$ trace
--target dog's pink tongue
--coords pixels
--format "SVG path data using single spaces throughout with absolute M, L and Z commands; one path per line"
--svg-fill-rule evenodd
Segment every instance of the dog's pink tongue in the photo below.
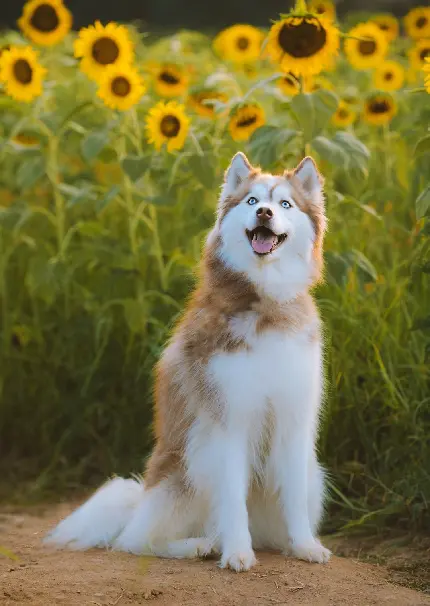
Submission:
M 262 254 L 270 252 L 275 243 L 276 236 L 274 234 L 270 235 L 259 232 L 256 233 L 258 234 L 254 234 L 252 241 L 252 247 L 255 252 Z

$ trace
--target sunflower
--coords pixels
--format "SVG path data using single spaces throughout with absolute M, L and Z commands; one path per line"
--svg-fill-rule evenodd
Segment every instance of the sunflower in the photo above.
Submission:
M 2 53 L 8 50 L 10 50 L 11 47 L 10 44 L 6 44 L 2 46 L 0 46 L 0 56 L 1 58 Z
M 169 64 L 164 64 L 158 66 L 152 70 L 155 78 L 154 85 L 156 93 L 160 96 L 167 97 L 174 97 L 183 95 L 187 90 L 189 82 L 189 78 L 187 73 L 177 65 Z
M 356 119 L 357 115 L 353 108 L 345 101 L 341 100 L 334 115 L 333 114 L 332 120 L 333 124 L 340 127 L 345 127 L 351 125 Z
M 230 118 L 229 123 L 229 129 L 231 136 L 234 141 L 243 141 L 248 140 L 255 130 L 265 124 L 265 116 L 263 108 L 255 103 L 253 104 L 247 104 L 237 107 L 236 108 Z
M 333 21 L 336 19 L 336 8 L 334 3 L 329 0 L 312 0 L 309 4 L 309 12 L 315 13 L 319 16 L 323 15 Z
M 379 14 L 372 17 L 371 21 L 374 22 L 385 35 L 388 42 L 390 42 L 397 38 L 399 33 L 399 24 L 397 18 L 388 13 L 386 14 Z
M 192 107 L 197 114 L 203 117 L 207 117 L 212 118 L 216 117 L 215 106 L 215 102 L 227 103 L 228 99 L 227 94 L 211 89 L 201 89 L 190 94 L 188 100 L 189 105 Z
M 404 18 L 404 23 L 407 34 L 414 39 L 418 39 L 430 37 L 430 8 L 422 7 L 417 7 L 410 10 Z
M 425 78 L 424 83 L 427 91 L 430 95 L 430 57 L 426 57 L 425 59 L 425 63 L 423 69 L 425 76 Z
M 127 65 L 113 65 L 108 67 L 99 82 L 98 96 L 104 101 L 105 105 L 111 108 L 123 111 L 129 109 L 139 101 L 145 91 L 145 87 L 142 80 L 137 71 L 134 67 Z
M 213 43 L 213 47 L 216 53 L 222 58 L 231 62 L 241 64 L 251 63 L 257 60 L 260 56 L 262 42 L 264 36 L 260 30 L 250 25 L 243 25 L 239 24 L 230 27 L 220 32 L 216 37 Z
M 374 71 L 373 78 L 373 82 L 375 89 L 383 91 L 392 91 L 399 90 L 403 85 L 405 78 L 405 71 L 402 65 L 395 61 L 385 61 Z
M 388 48 L 388 42 L 386 36 L 375 23 L 369 22 L 360 24 L 351 29 L 345 42 L 345 52 L 351 65 L 357 69 L 365 69 L 373 67 L 386 56 Z
M 40 140 L 36 137 L 30 134 L 20 133 L 10 139 L 10 143 L 15 149 L 19 151 L 33 149 L 37 149 L 40 145 Z
M 339 31 L 331 21 L 325 16 L 296 16 L 292 14 L 274 24 L 269 33 L 267 45 L 267 52 L 273 61 L 277 62 L 284 71 L 300 75 L 307 76 L 316 74 L 323 70 L 337 53 L 339 46 Z
M 190 121 L 186 115 L 184 106 L 175 101 L 165 102 L 161 101 L 149 111 L 146 120 L 146 127 L 149 143 L 153 143 L 156 149 L 160 150 L 163 144 L 166 143 L 168 152 L 178 149 L 183 147 L 188 133 Z
M 430 56 L 430 38 L 428 39 L 417 40 L 415 45 L 408 52 L 410 64 L 413 69 L 417 70 L 421 70 L 425 63 L 425 59 Z
M 374 93 L 367 98 L 364 105 L 363 117 L 366 122 L 373 125 L 384 125 L 390 122 L 393 117 L 397 112 L 397 108 L 393 97 L 387 93 Z
M 290 72 L 280 78 L 277 82 L 278 87 L 285 95 L 289 96 L 293 96 L 297 95 L 300 91 L 300 81 Z
M 304 78 L 303 83 L 303 88 L 304 92 L 309 93 L 314 92 L 321 89 L 334 91 L 335 88 L 332 82 L 327 78 L 323 76 L 319 75 L 315 78 L 307 77 L 309 78 Z
M 80 30 L 78 38 L 74 43 L 74 53 L 77 58 L 81 58 L 80 66 L 82 71 L 92 78 L 97 80 L 101 77 L 108 66 L 116 64 L 131 64 L 133 61 L 133 44 L 125 27 L 111 22 L 104 26 L 97 20 L 95 24 Z
M 3 52 L 0 58 L 0 81 L 4 81 L 6 93 L 16 100 L 21 101 L 29 102 L 42 93 L 42 83 L 46 71 L 38 62 L 38 53 L 31 46 L 20 47 L 16 46 L 12 46 L 9 50 Z
M 18 25 L 26 37 L 36 44 L 46 46 L 54 45 L 61 41 L 65 37 L 72 27 L 72 14 L 63 4 L 61 0 L 30 0 L 24 4 L 22 16 L 18 20 Z

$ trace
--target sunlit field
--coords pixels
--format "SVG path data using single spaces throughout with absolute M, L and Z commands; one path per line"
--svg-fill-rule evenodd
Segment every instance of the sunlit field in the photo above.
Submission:
M 274 172 L 294 167 L 305 155 L 312 154 L 325 178 L 329 231 L 325 243 L 326 279 L 316 292 L 326 329 L 327 402 L 320 439 L 321 459 L 330 471 L 330 505 L 325 528 L 400 526 L 415 530 L 430 523 L 430 343 L 429 216 L 430 210 L 430 9 L 418 6 L 400 20 L 388 14 L 349 14 L 337 21 L 334 5 L 325 1 L 298 5 L 264 29 L 238 23 L 214 36 L 189 30 L 161 37 L 127 24 L 97 22 L 73 33 L 71 14 L 61 0 L 31 0 L 25 6 L 16 31 L 0 33 L 0 465 L 2 498 L 28 502 L 91 488 L 112 473 L 140 472 L 151 445 L 152 368 L 192 286 L 204 236 L 211 225 L 224 171 L 236 150 L 245 151 L 251 162 Z

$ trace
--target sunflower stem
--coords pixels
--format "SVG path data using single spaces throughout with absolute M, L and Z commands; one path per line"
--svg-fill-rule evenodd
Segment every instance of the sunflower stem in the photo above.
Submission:
M 384 152 L 383 150 L 384 161 L 385 179 L 387 183 L 390 183 L 390 166 L 388 154 L 389 146 L 389 137 L 390 139 L 389 130 L 389 124 L 384 124 L 382 127 L 383 142 Z
M 65 235 L 65 203 L 59 187 L 60 178 L 58 164 L 59 139 L 51 133 L 48 140 L 48 152 L 47 175 L 53 189 L 55 208 L 56 222 L 57 242 L 58 254 L 59 258 L 63 256 L 63 243 Z

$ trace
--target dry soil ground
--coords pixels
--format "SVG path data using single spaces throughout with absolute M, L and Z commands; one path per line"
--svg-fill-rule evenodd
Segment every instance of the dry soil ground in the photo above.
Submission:
M 43 546 L 40 541 L 45 532 L 70 510 L 72 506 L 62 505 L 48 508 L 0 509 L 0 547 L 8 549 L 17 559 L 0 556 L 0 606 L 41 606 L 60 605 L 125 606 L 143 604 L 153 600 L 154 606 L 196 605 L 237 606 L 303 605 L 314 606 L 332 605 L 363 606 L 377 605 L 404 606 L 430 606 L 430 595 L 391 583 L 389 570 L 384 566 L 377 566 L 350 558 L 334 557 L 328 565 L 323 566 L 305 563 L 276 554 L 258 553 L 259 565 L 250 572 L 238 574 L 218 569 L 215 560 L 197 561 L 180 561 L 140 558 L 130 555 L 97 550 L 82 553 L 54 551 Z

